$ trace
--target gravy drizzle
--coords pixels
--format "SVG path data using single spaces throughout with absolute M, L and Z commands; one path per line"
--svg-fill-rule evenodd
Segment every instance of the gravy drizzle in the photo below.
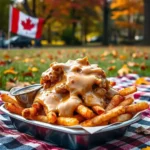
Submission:
M 90 65 L 87 58 L 86 57 L 82 59 L 72 60 L 70 60 L 65 63 L 55 63 L 51 64 L 50 68 L 44 72 L 42 73 L 41 80 L 41 85 L 42 83 L 44 88 L 39 91 L 35 99 L 35 103 L 37 101 L 41 103 L 46 107 L 47 111 L 53 111 L 57 112 L 60 116 L 69 117 L 73 116 L 75 110 L 78 106 L 79 104 L 83 103 L 87 106 L 91 106 L 98 105 L 105 107 L 105 99 L 104 95 L 109 91 L 109 83 L 106 78 L 105 72 L 95 64 Z

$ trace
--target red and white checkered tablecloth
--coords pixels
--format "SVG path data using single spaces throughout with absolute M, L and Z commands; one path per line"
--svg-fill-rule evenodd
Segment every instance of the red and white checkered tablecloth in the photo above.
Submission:
M 43 141 L 41 141 L 23 133 L 21 133 L 15 129 L 10 120 L 8 116 L 0 111 L 0 150 L 6 150 L 10 149 L 17 150 L 64 150 L 64 148 L 59 147 L 50 143 L 47 143 Z M 144 135 L 135 133 L 135 129 L 141 126 L 145 128 L 149 128 L 150 126 L 150 109 L 143 113 L 143 116 L 141 120 L 131 125 L 123 137 L 116 139 L 115 139 L 97 147 L 96 147 L 91 150 L 140 150 L 143 148 L 149 147 L 150 150 L 150 135 Z M 139 78 L 139 76 L 135 74 L 130 74 L 123 77 L 112 77 L 108 79 L 116 82 L 116 86 L 113 86 L 117 89 L 123 88 L 134 84 L 135 80 Z M 133 95 L 135 100 L 136 101 L 146 101 L 150 103 L 150 85 L 139 85 L 138 87 L 137 85 L 138 91 Z M 145 76 L 146 80 L 150 81 L 150 77 L 146 77 Z M 0 99 L 0 104 L 2 104 L 2 102 Z

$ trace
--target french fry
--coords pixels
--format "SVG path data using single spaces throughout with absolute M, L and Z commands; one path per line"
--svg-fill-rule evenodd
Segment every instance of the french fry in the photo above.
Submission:
M 94 112 L 87 107 L 81 104 L 77 107 L 76 112 L 78 113 L 82 116 L 87 119 L 93 118 L 95 116 Z
M 48 122 L 51 123 L 55 123 L 57 119 L 57 116 L 55 112 L 51 111 L 46 114 L 48 119 Z
M 105 112 L 105 109 L 100 106 L 96 105 L 97 106 L 93 106 L 92 108 L 95 113 L 99 115 Z
M 20 104 L 16 99 L 16 98 L 10 95 L 2 93 L 1 96 L 3 102 L 11 103 L 17 105 L 15 106 L 20 106 Z
M 111 119 L 110 122 L 110 123 L 123 122 L 124 122 L 131 119 L 133 116 L 133 115 L 129 113 L 124 113 L 126 114 L 122 114 L 118 116 Z
M 48 119 L 47 116 L 43 115 L 36 115 L 38 116 L 34 116 L 33 119 L 34 120 L 36 120 L 42 122 L 48 123 Z
M 40 103 L 36 102 L 31 105 L 33 106 L 29 108 L 25 108 L 22 113 L 22 116 L 26 118 L 27 119 L 31 119 L 38 114 L 38 112 L 42 109 L 42 105 Z
M 98 126 L 105 122 L 109 121 L 110 119 L 118 116 L 124 113 L 125 113 L 125 108 L 123 106 L 119 106 L 107 112 L 97 116 L 91 119 L 85 121 L 80 124 L 83 126 L 90 127 L 94 126 Z
M 119 94 L 123 96 L 126 96 L 133 93 L 137 91 L 137 90 L 136 86 L 132 86 L 119 90 Z
M 148 103 L 144 102 L 140 102 L 140 103 L 133 104 L 125 107 L 126 113 L 136 113 L 146 109 L 150 107 L 149 106 Z
M 102 123 L 98 126 L 103 126 L 108 125 L 108 121 Z
M 126 99 L 119 104 L 119 106 L 126 106 L 132 104 L 134 100 L 134 99 L 130 97 Z
M 119 95 L 115 95 L 115 97 L 114 95 L 110 102 L 106 108 L 106 111 L 108 111 L 114 108 L 120 104 L 124 99 L 124 97 Z
M 32 108 L 33 107 L 38 111 L 42 109 L 42 105 L 40 103 L 36 102 L 32 104 Z
M 69 126 L 78 125 L 79 123 L 78 119 L 73 117 L 58 117 L 57 119 L 57 123 L 58 125 Z
M 27 119 L 32 119 L 34 115 L 35 117 L 37 114 L 37 110 L 33 107 L 29 108 L 25 108 L 22 112 L 22 116 Z
M 19 106 L 17 106 L 11 103 L 5 103 L 5 108 L 12 113 L 14 113 L 20 115 L 21 115 L 22 112 L 24 108 L 23 108 Z
M 75 118 L 79 121 L 79 123 L 84 121 L 86 119 L 84 117 L 79 114 L 75 115 L 72 117 Z

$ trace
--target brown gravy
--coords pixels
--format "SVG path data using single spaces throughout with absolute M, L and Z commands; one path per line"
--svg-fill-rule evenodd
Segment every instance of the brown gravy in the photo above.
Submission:
M 84 59 L 70 60 L 65 63 L 55 63 L 51 64 L 51 67 L 42 74 L 41 79 L 41 85 L 42 83 L 44 88 L 39 91 L 35 99 L 35 103 L 37 101 L 43 104 L 44 105 L 46 110 L 49 111 L 53 111 L 57 112 L 60 116 L 71 116 L 73 115 L 75 110 L 78 106 L 78 105 L 82 103 L 87 106 L 91 107 L 95 105 L 99 105 L 103 107 L 105 107 L 105 97 L 103 93 L 102 95 L 102 91 L 107 92 L 109 89 L 109 84 L 106 78 L 104 71 L 95 64 L 90 65 L 87 58 L 82 58 Z M 101 94 L 97 93 L 98 89 L 101 91 Z

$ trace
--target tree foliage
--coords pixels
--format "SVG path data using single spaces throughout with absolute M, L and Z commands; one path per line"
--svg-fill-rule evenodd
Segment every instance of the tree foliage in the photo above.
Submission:
M 143 15 L 143 0 L 113 0 L 111 4 L 111 9 L 113 10 L 112 15 L 112 19 L 113 19 L 116 26 L 122 29 L 128 29 L 128 38 L 134 38 L 135 33 L 136 29 L 138 30 L 142 28 L 141 20 L 141 15 Z
M 8 0 L 0 0 L 0 15 L 1 13 L 0 20 L 0 30 L 4 31 L 5 32 L 9 31 L 8 30 L 8 22 L 9 18 L 8 20 L 9 12 L 9 5 L 10 1 Z
M 101 13 L 101 7 L 103 4 L 103 0 L 88 0 L 84 1 L 78 0 L 24 0 L 24 4 L 23 2 L 22 5 L 18 5 L 19 8 L 27 12 L 30 16 L 41 17 L 45 19 L 45 30 L 44 28 L 45 32 L 47 27 L 48 31 L 52 31 L 53 29 L 56 30 L 55 27 L 56 23 L 58 26 L 58 24 L 62 26 L 59 31 L 60 33 L 67 28 L 71 29 L 71 34 L 73 38 L 75 38 L 75 34 L 77 30 L 79 23 L 80 25 L 80 32 L 86 42 L 86 35 L 92 30 L 96 30 L 101 31 L 97 29 L 98 25 L 102 20 L 100 13 Z M 95 26 L 95 28 L 92 27 Z

